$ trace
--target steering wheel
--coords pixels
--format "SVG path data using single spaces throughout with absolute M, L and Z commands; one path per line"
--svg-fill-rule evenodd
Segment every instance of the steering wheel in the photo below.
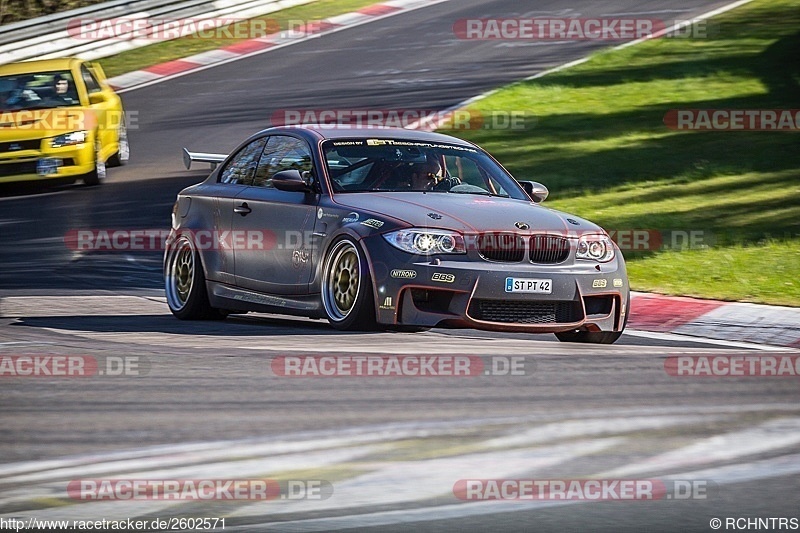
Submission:
M 452 176 L 443 179 L 436 184 L 433 188 L 433 190 L 438 191 L 448 191 L 452 188 L 462 183 L 458 177 L 452 177 Z

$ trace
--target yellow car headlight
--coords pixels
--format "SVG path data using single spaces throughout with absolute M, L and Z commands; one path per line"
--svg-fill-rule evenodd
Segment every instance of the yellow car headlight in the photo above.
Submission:
M 51 141 L 51 145 L 53 148 L 57 148 L 85 143 L 89 134 L 85 131 L 75 131 L 54 137 Z

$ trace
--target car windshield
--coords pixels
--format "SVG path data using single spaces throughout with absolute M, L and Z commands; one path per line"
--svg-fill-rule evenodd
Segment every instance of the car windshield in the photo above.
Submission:
M 72 74 L 68 71 L 51 72 L 29 73 L 4 76 L 0 77 L 0 112 L 10 112 L 33 109 L 41 109 L 81 105 Z
M 509 197 L 526 200 L 526 194 L 511 177 L 485 153 L 477 148 L 423 141 L 372 138 L 368 139 L 339 139 L 325 141 L 322 146 L 334 192 L 407 192 L 420 191 Z

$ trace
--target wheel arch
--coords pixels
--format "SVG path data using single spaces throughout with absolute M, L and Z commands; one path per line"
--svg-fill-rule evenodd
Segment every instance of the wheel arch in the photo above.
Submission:
M 318 279 L 319 294 L 322 302 L 323 312 L 327 313 L 325 310 L 325 290 L 323 286 L 323 279 L 326 275 L 326 268 L 332 257 L 331 255 L 335 250 L 337 245 L 343 241 L 348 241 L 355 247 L 360 259 L 360 267 L 367 270 L 360 275 L 360 283 L 364 283 L 364 275 L 368 278 L 369 285 L 366 287 L 360 286 L 360 291 L 368 289 L 370 293 L 370 303 L 371 315 L 370 319 L 373 325 L 365 330 L 374 330 L 377 323 L 377 314 L 376 310 L 378 305 L 377 290 L 373 273 L 374 270 L 372 260 L 367 247 L 357 233 L 349 231 L 341 231 L 329 239 L 325 247 L 325 253 L 320 258 L 318 265 L 318 270 L 319 274 Z

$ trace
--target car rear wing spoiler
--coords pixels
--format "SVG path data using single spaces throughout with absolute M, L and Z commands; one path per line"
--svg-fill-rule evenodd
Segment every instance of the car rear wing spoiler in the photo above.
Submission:
M 217 164 L 221 163 L 227 158 L 226 154 L 205 153 L 197 152 L 191 152 L 187 149 L 183 147 L 183 162 L 187 169 L 190 169 L 192 162 L 203 162 L 210 163 L 212 170 L 216 168 Z

